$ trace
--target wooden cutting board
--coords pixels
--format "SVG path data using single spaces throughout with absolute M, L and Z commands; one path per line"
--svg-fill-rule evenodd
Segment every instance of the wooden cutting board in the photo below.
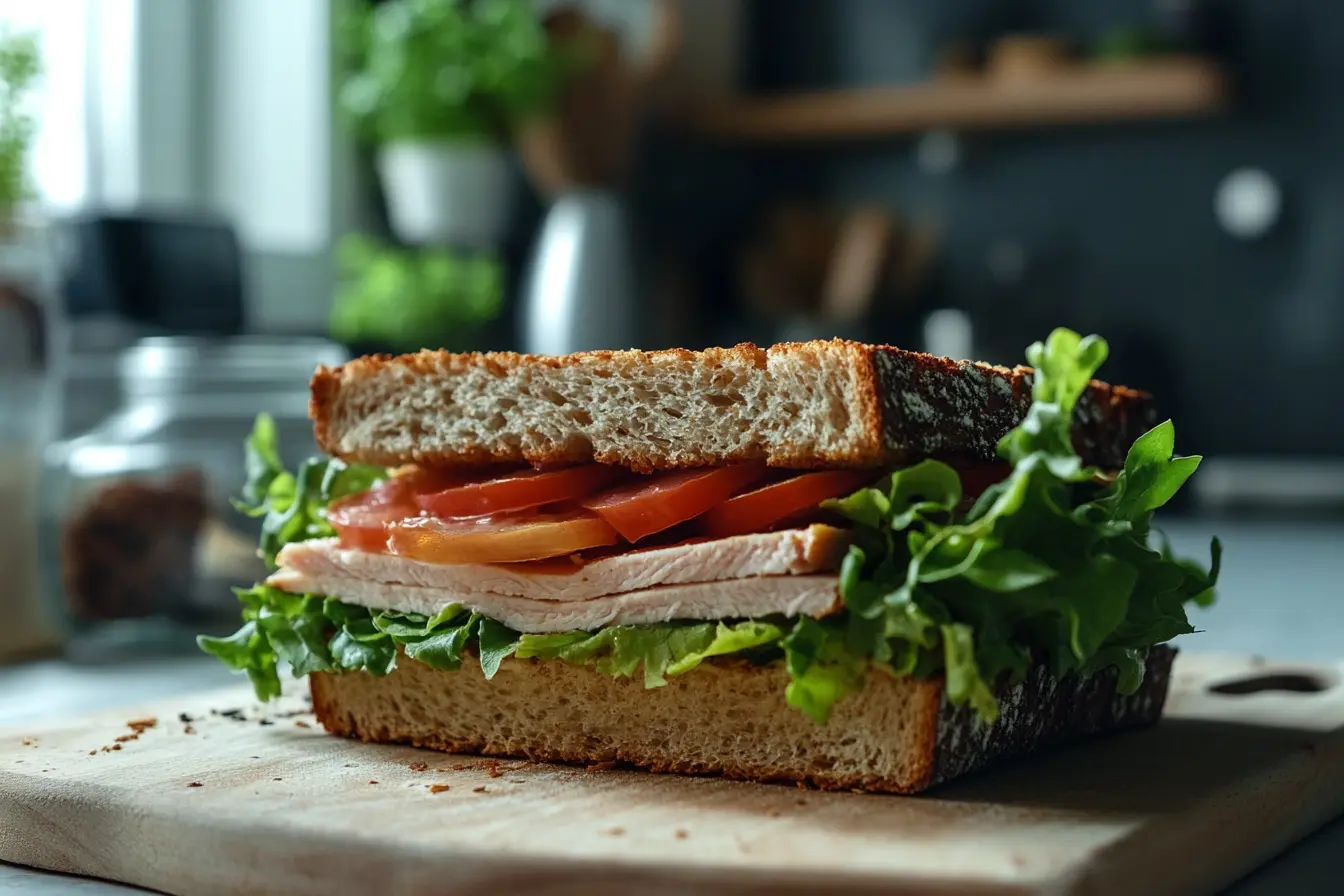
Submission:
M 297 696 L 262 711 L 243 689 L 0 733 L 0 860 L 132 883 L 175 894 L 540 893 L 916 892 L 1147 894 L 1206 891 L 1231 882 L 1344 810 L 1344 667 L 1291 667 L 1251 659 L 1181 654 L 1167 716 L 1160 726 L 1042 755 L 917 797 L 822 793 L 725 781 L 455 757 L 405 748 L 367 746 L 324 735 Z M 129 722 L 157 720 L 137 736 Z

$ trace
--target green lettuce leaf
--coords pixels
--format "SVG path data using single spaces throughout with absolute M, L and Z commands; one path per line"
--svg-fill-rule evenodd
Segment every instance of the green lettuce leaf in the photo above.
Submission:
M 385 468 L 360 464 L 350 465 L 333 458 L 311 458 L 300 465 L 296 475 L 285 471 L 280 458 L 275 422 L 268 414 L 260 414 L 256 419 L 253 430 L 245 442 L 245 466 L 247 477 L 240 497 L 232 503 L 244 514 L 263 519 L 259 555 L 274 569 L 277 552 L 287 543 L 333 536 L 335 532 L 326 520 L 325 509 L 333 501 L 366 491 L 390 475 Z
M 482 618 L 478 632 L 478 649 L 480 665 L 487 680 L 492 679 L 497 673 L 504 659 L 514 654 L 519 646 L 520 635 L 495 620 Z
M 861 655 L 847 649 L 845 634 L 837 625 L 804 617 L 798 621 L 783 642 L 786 666 L 790 679 L 786 692 L 786 701 L 818 724 L 826 724 L 835 705 L 841 698 L 860 691 L 871 663 Z
M 496 621 L 451 605 L 434 616 L 376 611 L 313 595 L 293 595 L 264 584 L 237 594 L 244 605 L 245 625 L 228 638 L 198 637 L 200 647 L 233 668 L 249 673 L 259 699 L 268 700 L 280 695 L 278 660 L 287 662 L 296 678 L 315 671 L 358 672 L 387 675 L 396 667 L 398 647 L 410 658 L 439 670 L 457 670 L 474 653 L 486 678 L 494 678 L 506 657 L 553 659 L 579 665 L 590 665 L 606 675 L 629 677 L 642 669 L 646 687 L 664 686 L 667 677 L 687 673 L 709 657 L 750 652 L 761 647 L 778 646 L 785 634 L 780 626 L 766 622 L 672 623 L 644 626 L 611 626 L 595 633 L 571 632 L 543 635 L 521 635 Z
M 957 705 L 970 705 L 985 722 L 998 717 L 993 685 L 1021 680 L 1034 662 L 1045 662 L 1056 676 L 1118 668 L 1122 693 L 1140 687 L 1147 648 L 1191 631 L 1186 604 L 1205 605 L 1213 599 L 1221 548 L 1214 540 L 1210 571 L 1147 546 L 1152 515 L 1170 500 L 1199 465 L 1199 457 L 1175 457 L 1173 424 L 1164 422 L 1135 441 L 1115 482 L 1098 490 L 1093 486 L 1099 471 L 1084 465 L 1072 445 L 1072 422 L 1078 402 L 1108 352 L 1104 340 L 1059 329 L 1026 352 L 1034 368 L 1033 401 L 1022 424 L 1003 436 L 996 450 L 1012 466 L 1008 477 L 987 489 L 966 514 L 960 516 L 961 485 L 953 468 L 931 459 L 896 472 L 881 484 L 825 505 L 855 523 L 855 542 L 841 570 L 839 590 L 848 613 L 843 643 L 826 624 L 800 623 L 786 643 L 794 683 L 790 700 L 815 719 L 825 718 L 832 703 L 855 690 L 853 671 L 867 661 L 898 674 L 940 673 L 945 676 L 948 700 Z
M 768 622 L 749 621 L 737 623 L 672 623 L 644 626 L 609 626 L 594 633 L 526 634 L 520 636 L 516 649 L 517 658 L 553 659 L 581 665 L 591 665 L 604 674 L 629 677 L 642 668 L 645 687 L 657 687 L 666 684 L 666 678 L 686 673 L 710 657 L 742 652 L 779 643 L 784 631 Z

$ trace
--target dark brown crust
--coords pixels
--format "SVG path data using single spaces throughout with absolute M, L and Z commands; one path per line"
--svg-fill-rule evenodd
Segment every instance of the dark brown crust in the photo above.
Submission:
M 325 452 L 350 460 L 389 465 L 411 462 L 432 465 L 476 466 L 525 463 L 540 467 L 596 462 L 625 466 L 639 472 L 760 460 L 785 468 L 876 467 L 930 456 L 994 459 L 997 440 L 1021 421 L 1030 403 L 1032 370 L 953 360 L 892 347 L 835 340 L 777 345 L 768 350 L 749 344 L 695 353 L 681 348 L 655 352 L 599 351 L 556 357 L 501 353 L 455 354 L 431 350 L 398 357 L 379 355 L 358 358 L 338 368 L 320 367 L 312 379 L 311 411 L 317 443 Z M 581 440 L 535 447 L 516 445 L 489 448 L 471 443 L 448 447 L 437 445 L 405 455 L 368 446 L 351 453 L 340 450 L 334 424 L 344 385 L 361 381 L 393 361 L 405 367 L 408 378 L 480 368 L 502 375 L 525 364 L 551 368 L 588 366 L 600 377 L 607 364 L 668 359 L 711 366 L 730 362 L 764 368 L 771 353 L 803 352 L 846 355 L 857 386 L 856 414 L 864 432 L 841 452 L 819 453 L 805 446 L 780 445 L 769 451 L 759 443 L 731 453 L 710 452 L 685 444 L 630 452 L 596 450 Z M 1075 413 L 1075 444 L 1086 463 L 1119 467 L 1131 443 L 1155 422 L 1152 400 L 1146 393 L 1093 381 Z
M 897 463 L 928 456 L 962 456 L 993 460 L 998 440 L 1021 422 L 1030 406 L 1033 370 L 1027 367 L 1006 368 L 912 352 L 886 346 L 875 346 L 870 353 L 876 393 L 883 397 L 882 440 L 889 461 Z M 1074 412 L 1074 445 L 1086 463 L 1112 468 L 1121 466 L 1132 442 L 1155 423 L 1152 398 L 1146 393 L 1093 380 Z
M 945 702 L 941 708 L 935 757 L 929 785 L 935 785 L 989 767 L 998 762 L 1099 734 L 1147 726 L 1158 722 L 1165 704 L 1176 650 L 1163 645 L 1150 650 L 1142 686 L 1132 695 L 1117 694 L 1118 673 L 1113 667 L 1086 678 L 1070 675 L 1057 684 L 1044 668 L 1037 666 L 1020 686 L 999 689 L 1000 724 L 982 727 L 969 707 L 955 707 Z
M 471 671 L 446 673 L 400 668 L 391 678 L 317 673 L 310 680 L 315 715 L 329 733 L 375 743 L 400 743 L 452 753 L 524 758 L 536 761 L 579 764 L 618 762 L 654 772 L 708 774 L 763 783 L 794 782 L 822 789 L 912 794 L 1004 761 L 1091 736 L 1149 725 L 1159 720 L 1166 699 L 1175 650 L 1161 646 L 1150 652 L 1144 684 L 1133 696 L 1117 695 L 1114 669 L 1084 679 L 1073 675 L 1057 683 L 1040 667 L 1020 686 L 998 689 L 1003 714 L 993 727 L 980 726 L 971 709 L 953 707 L 944 699 L 941 680 L 921 681 L 873 676 L 862 694 L 849 700 L 894 701 L 903 707 L 906 763 L 899 776 L 860 772 L 836 773 L 831 756 L 796 753 L 792 764 L 755 764 L 662 755 L 638 749 L 609 748 L 569 749 L 538 732 L 516 731 L 510 744 L 490 743 L 482 732 L 426 729 L 425 724 L 380 703 L 381 722 L 356 709 L 355 691 L 375 699 L 396 692 L 395 676 L 409 673 L 417 679 L 414 686 L 424 687 L 425 679 L 451 687 L 450 675 L 475 674 Z M 710 663 L 746 676 L 776 675 L 783 684 L 783 670 L 754 667 L 737 660 L 715 660 Z M 753 721 L 756 732 L 797 720 L 768 717 L 767 713 L 796 712 L 783 706 L 760 713 Z M 639 700 L 643 693 L 637 686 L 614 685 L 612 690 Z M 735 737 L 725 732 L 720 755 L 730 758 Z M 851 728 L 845 733 L 862 737 L 884 732 Z M 695 671 L 676 683 L 694 688 Z M 676 717 L 666 719 L 671 728 L 685 727 Z M 575 669 L 574 674 L 600 676 L 590 669 Z

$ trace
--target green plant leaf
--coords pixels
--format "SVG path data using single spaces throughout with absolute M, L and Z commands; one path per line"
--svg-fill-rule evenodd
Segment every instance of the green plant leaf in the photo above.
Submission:
M 959 623 L 941 626 L 944 651 L 944 667 L 946 679 L 946 691 L 948 699 L 955 704 L 971 706 L 982 720 L 988 723 L 994 722 L 998 716 L 998 707 L 996 699 L 981 675 L 976 656 L 973 631 L 969 625 Z
M 786 701 L 818 724 L 826 725 L 836 703 L 844 697 L 860 690 L 869 666 L 867 659 L 847 650 L 844 633 L 831 626 L 805 617 L 798 621 L 782 643 L 790 681 L 786 689 Z
M 280 599 L 261 609 L 257 623 L 276 655 L 291 665 L 295 675 L 303 676 L 312 672 L 333 670 L 333 662 L 329 644 L 328 624 L 322 612 L 322 599 L 303 595 L 296 606 L 285 607 Z
M 463 348 L 503 311 L 505 289 L 502 261 L 494 255 L 461 253 L 441 248 L 405 248 L 388 245 L 352 233 L 342 238 L 338 251 L 341 276 L 328 323 L 333 336 L 346 342 L 375 341 L 407 352 L 427 347 Z
M 545 30 L 541 11 L 529 0 L 389 0 L 370 10 L 366 4 L 344 4 L 336 10 L 338 44 L 349 73 L 337 91 L 341 115 L 365 137 L 377 142 L 404 140 L 502 140 L 516 124 L 550 112 L 565 85 L 594 58 L 587 33 L 554 43 Z
M 667 677 L 686 674 L 711 657 L 751 653 L 760 648 L 779 650 L 784 633 L 779 624 L 763 621 L 704 623 L 673 623 L 645 626 L 611 626 L 595 632 L 568 632 L 544 635 L 521 635 L 496 621 L 451 605 L 434 616 L 381 612 L 314 595 L 293 595 L 264 584 L 237 593 L 249 618 L 235 634 L 226 638 L 198 637 L 201 649 L 253 677 L 259 699 L 267 700 L 280 695 L 277 656 L 290 664 L 296 677 L 315 672 L 360 672 L 386 676 L 396 668 L 398 647 L 410 658 L 438 670 L 458 670 L 474 644 L 484 676 L 492 679 L 509 656 L 546 659 L 593 667 L 603 674 L 626 678 L 642 670 L 646 687 L 665 685 Z
M 1174 427 L 1169 419 L 1141 436 L 1133 445 L 1127 455 L 1124 468 L 1118 476 L 1112 494 L 1105 503 L 1115 519 L 1131 520 L 1142 519 L 1170 501 L 1197 468 L 1201 460 L 1200 456 L 1174 457 Z
M 334 535 L 325 515 L 326 507 L 334 501 L 366 491 L 390 475 L 384 467 L 347 463 L 334 459 L 313 457 L 301 464 L 297 475 L 292 475 L 282 468 L 275 424 L 268 414 L 259 414 L 244 446 L 247 477 L 240 496 L 233 505 L 246 514 L 263 519 L 259 553 L 273 569 L 277 554 L 285 544 Z
M 520 634 L 491 619 L 486 618 L 481 621 L 478 634 L 479 644 L 479 659 L 483 674 L 488 679 L 492 679 L 497 673 L 503 661 L 517 650 L 520 640 Z
M 1071 444 L 1074 409 L 1108 351 L 1104 341 L 1060 329 L 1027 350 L 1033 366 L 1033 401 L 1022 423 L 999 442 L 999 455 L 1012 465 L 1009 475 L 982 495 L 965 515 L 947 512 L 961 501 L 960 488 L 949 481 L 950 468 L 930 460 L 893 474 L 887 492 L 867 488 L 829 505 L 856 523 L 855 544 L 842 565 L 839 590 L 848 616 L 843 646 L 850 656 L 902 674 L 945 674 L 950 702 L 970 706 L 986 721 L 996 717 L 995 682 L 1021 680 L 1033 662 L 1045 662 L 1055 675 L 1089 674 L 1114 665 L 1125 687 L 1135 687 L 1148 648 L 1193 630 L 1184 608 L 1212 600 L 1221 557 L 1215 541 L 1210 571 L 1146 546 L 1152 513 L 1170 500 L 1196 467 L 1198 458 L 1173 458 L 1174 432 L 1168 422 L 1137 439 L 1113 485 L 1096 488 L 1095 471 L 1085 467 Z M 799 702 L 815 712 L 847 690 L 821 676 L 797 689 Z M 798 629 L 793 654 L 800 675 L 811 674 L 817 629 Z

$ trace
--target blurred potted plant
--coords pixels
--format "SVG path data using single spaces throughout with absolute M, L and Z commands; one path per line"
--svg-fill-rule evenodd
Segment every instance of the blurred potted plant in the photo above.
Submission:
M 392 351 L 411 351 L 426 348 L 470 349 L 485 327 L 499 316 L 504 296 L 504 273 L 499 261 L 489 254 L 465 254 L 438 248 L 411 249 L 389 246 L 360 235 L 348 235 L 339 243 L 337 255 L 341 278 L 333 306 L 330 327 L 333 337 L 347 344 L 373 343 Z
M 377 145 L 377 168 L 384 187 L 393 229 L 405 242 L 452 244 L 487 250 L 497 245 L 506 226 L 513 182 L 508 145 L 515 124 L 548 113 L 565 78 L 581 59 L 573 48 L 553 45 L 532 0 L 389 0 L 373 8 L 364 0 L 347 3 L 340 20 L 341 38 L 354 68 L 340 88 L 339 103 L 363 136 Z
M 28 160 L 35 132 L 35 121 L 25 108 L 28 96 L 40 73 L 40 56 L 35 36 L 27 33 L 14 33 L 7 30 L 0 32 L 0 240 L 14 237 L 18 229 L 20 208 L 23 202 L 33 196 L 28 171 Z

